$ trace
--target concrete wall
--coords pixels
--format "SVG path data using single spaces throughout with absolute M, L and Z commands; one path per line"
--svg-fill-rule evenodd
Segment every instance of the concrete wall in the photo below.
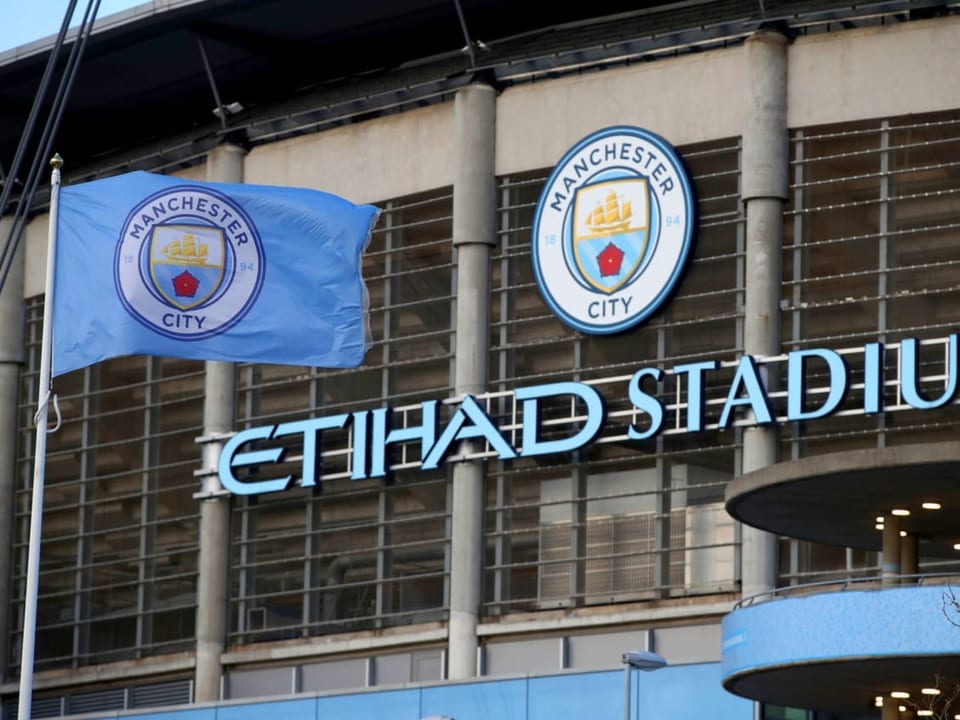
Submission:
M 246 157 L 245 181 L 254 184 L 273 184 L 311 187 L 340 195 L 354 202 L 374 202 L 453 184 L 453 103 L 445 103 L 311 135 L 307 135 L 255 148 Z
M 960 16 L 859 30 L 811 36 L 797 40 L 789 50 L 787 113 L 788 127 L 795 128 L 818 124 L 946 110 L 960 107 L 960 84 L 952 81 L 960 39 Z
M 638 125 L 661 135 L 674 145 L 739 135 L 741 126 L 742 92 L 744 74 L 742 52 L 738 47 L 667 60 L 515 87 L 503 92 L 498 103 L 496 173 L 500 175 L 553 166 L 569 148 L 586 135 L 603 127 L 620 124 Z
M 22 240 L 25 246 L 25 264 L 24 297 L 28 298 L 43 294 L 44 290 L 47 247 L 48 215 L 44 214 L 35 218 L 26 226 Z
M 654 649 L 672 665 L 714 662 L 720 660 L 720 625 L 713 624 L 661 627 L 654 630 L 619 630 L 612 632 L 596 628 L 590 633 L 581 632 L 547 638 L 512 637 L 508 639 L 492 639 L 483 646 L 483 676 L 503 676 L 521 673 L 545 673 L 568 669 L 584 671 L 605 669 L 616 666 L 622 653 L 629 650 Z

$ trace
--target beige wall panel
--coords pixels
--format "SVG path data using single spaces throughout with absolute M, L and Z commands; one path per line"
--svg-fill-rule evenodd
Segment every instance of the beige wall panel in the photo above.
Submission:
M 204 181 L 206 180 L 206 163 L 201 163 L 201 164 L 178 170 L 170 175 L 187 180 Z
M 743 49 L 736 47 L 602 72 L 519 86 L 506 90 L 498 101 L 496 171 L 500 175 L 553 166 L 572 145 L 591 132 L 610 125 L 627 124 L 639 126 L 659 134 L 674 145 L 740 135 L 743 105 Z
M 30 221 L 26 227 L 21 242 L 25 243 L 26 256 L 25 261 L 24 297 L 28 298 L 44 294 L 46 260 L 48 239 L 48 214 L 43 214 Z
M 811 125 L 960 108 L 960 84 L 954 80 L 960 43 L 960 16 L 813 36 L 798 39 L 791 47 L 788 59 L 788 126 L 797 128 Z
M 376 202 L 453 184 L 453 103 L 437 105 L 254 148 L 246 158 L 245 179 L 248 183 L 311 187 L 340 195 L 354 202 Z

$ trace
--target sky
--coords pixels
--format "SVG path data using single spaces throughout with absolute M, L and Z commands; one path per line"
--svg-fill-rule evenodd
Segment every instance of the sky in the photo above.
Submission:
M 3 21 L 0 25 L 0 53 L 21 45 L 56 34 L 69 4 L 69 0 L 0 0 L 0 15 Z M 149 0 L 102 0 L 97 16 L 101 18 L 126 9 L 149 2 Z M 78 24 L 87 6 L 87 0 L 77 0 L 73 25 Z

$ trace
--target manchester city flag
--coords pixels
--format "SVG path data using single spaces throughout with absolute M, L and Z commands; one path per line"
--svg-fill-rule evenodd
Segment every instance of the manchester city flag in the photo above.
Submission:
M 206 360 L 244 361 L 324 367 L 356 367 L 363 361 L 369 338 L 367 296 L 361 273 L 361 256 L 379 212 L 374 206 L 353 204 L 343 198 L 309 189 L 239 184 L 199 183 L 141 171 L 60 189 L 57 228 L 53 318 L 53 375 L 59 375 L 113 356 L 143 354 Z

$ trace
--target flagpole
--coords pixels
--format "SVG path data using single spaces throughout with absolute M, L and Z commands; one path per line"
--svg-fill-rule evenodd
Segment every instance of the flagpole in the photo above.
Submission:
M 53 294 L 56 252 L 56 237 L 60 180 L 60 170 L 64 160 L 56 153 L 50 161 L 52 167 L 45 288 L 40 367 L 38 382 L 38 404 L 35 417 L 36 435 L 30 529 L 21 650 L 18 720 L 31 720 L 38 595 L 38 589 L 48 414 L 48 404 L 52 390 L 51 358 Z

